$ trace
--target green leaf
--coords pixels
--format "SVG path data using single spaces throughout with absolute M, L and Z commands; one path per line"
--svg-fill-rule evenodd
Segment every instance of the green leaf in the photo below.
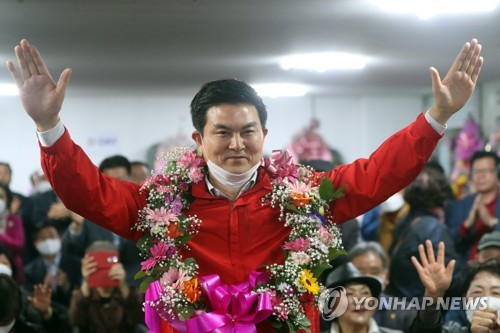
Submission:
M 286 204 L 285 208 L 290 211 L 303 215 L 305 214 L 299 210 L 295 205 L 291 204 Z
M 335 259 L 339 256 L 342 255 L 347 255 L 347 253 L 344 248 L 337 249 L 333 248 L 330 248 L 329 251 L 329 257 L 328 255 L 329 261 L 331 261 Z
M 193 238 L 193 235 L 191 234 L 183 234 L 176 238 L 176 242 L 178 242 L 180 244 L 184 244 L 186 243 Z
M 320 198 L 324 200 L 329 203 L 330 202 L 337 199 L 341 198 L 345 196 L 343 192 L 346 186 L 346 185 L 341 186 L 340 188 L 336 190 L 334 189 L 332 181 L 328 178 L 324 178 L 321 183 L 320 185 L 319 192 Z
M 332 181 L 329 178 L 325 177 L 322 181 L 320 185 L 319 192 L 320 198 L 328 202 L 332 201 L 334 189 Z
M 145 253 L 149 253 L 149 249 L 153 246 L 151 236 L 149 233 L 146 233 L 141 236 L 141 237 L 136 243 L 137 248 L 142 252 Z
M 178 316 L 181 321 L 184 321 L 190 318 L 191 318 L 194 313 L 194 308 L 192 307 L 183 307 L 181 308 L 177 308 L 176 311 Z
M 297 331 L 293 323 L 294 322 L 292 322 L 289 320 L 286 321 L 286 322 L 290 333 L 296 333 Z
M 176 169 L 176 163 L 177 165 L 176 161 L 169 161 L 166 166 L 166 169 L 167 173 L 174 173 Z
M 150 276 L 146 276 L 142 282 L 141 283 L 139 287 L 141 293 L 145 293 L 147 290 L 150 284 L 156 280 L 154 278 Z
M 318 277 L 327 269 L 329 269 L 333 267 L 328 263 L 324 263 L 311 269 L 311 271 L 314 277 Z
M 144 277 L 145 275 L 146 277 L 146 272 L 141 270 L 135 274 L 134 279 L 134 280 L 138 280 Z

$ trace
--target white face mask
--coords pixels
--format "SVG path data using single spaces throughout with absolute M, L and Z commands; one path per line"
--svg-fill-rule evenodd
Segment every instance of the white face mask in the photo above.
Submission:
M 45 256 L 53 256 L 59 253 L 59 252 L 61 248 L 61 240 L 59 239 L 47 239 L 45 240 L 37 243 L 36 246 L 37 249 L 40 253 L 41 254 Z
M 471 323 L 473 314 L 477 309 L 481 309 L 482 310 L 486 308 L 490 308 L 495 309 L 500 312 L 500 299 L 499 297 L 489 296 L 484 296 L 486 297 L 481 297 L 476 307 L 471 307 L 470 309 L 466 309 L 466 315 L 469 322 Z
M 221 167 L 217 165 L 210 160 L 208 160 L 207 165 L 210 172 L 210 175 L 216 178 L 216 180 L 224 186 L 233 189 L 239 189 L 248 182 L 259 167 L 260 166 L 260 162 L 247 171 L 241 174 L 235 174 L 227 171 Z
M 42 193 L 46 192 L 50 190 L 52 190 L 52 188 L 49 182 L 47 181 L 40 181 L 35 187 L 36 192 L 38 193 Z
M 15 323 L 15 320 L 13 320 L 12 323 L 11 323 L 7 326 L 0 326 L 0 333 L 6 333 L 10 332 L 10 331 L 13 327 Z
M 5 274 L 9 276 L 10 277 L 12 277 L 12 269 L 8 266 L 2 263 L 0 263 L 0 274 Z

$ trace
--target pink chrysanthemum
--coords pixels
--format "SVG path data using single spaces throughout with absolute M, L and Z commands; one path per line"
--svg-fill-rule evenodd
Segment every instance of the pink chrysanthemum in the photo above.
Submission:
M 197 183 L 203 180 L 204 179 L 204 175 L 202 171 L 198 168 L 190 168 L 188 175 L 189 179 L 194 183 Z
M 188 151 L 181 156 L 177 162 L 177 165 L 182 168 L 187 169 L 192 169 L 196 168 L 197 170 L 200 166 L 204 165 L 205 161 L 193 151 Z
M 146 217 L 152 224 L 153 225 L 167 225 L 167 226 L 172 222 L 176 222 L 178 221 L 178 217 L 170 210 L 166 210 L 165 206 L 160 208 L 155 208 L 154 210 L 150 209 L 148 209 L 146 213 Z
M 291 194 L 300 195 L 304 197 L 309 197 L 310 193 L 313 189 L 310 183 L 305 183 L 301 181 L 295 181 L 287 183 L 287 187 L 289 188 Z
M 292 242 L 285 242 L 284 247 L 285 250 L 300 251 L 305 251 L 310 248 L 310 243 L 309 239 L 303 238 L 299 238 Z
M 141 262 L 141 270 L 146 271 L 147 271 L 154 267 L 155 266 L 157 261 L 153 258 L 149 258 L 146 260 Z

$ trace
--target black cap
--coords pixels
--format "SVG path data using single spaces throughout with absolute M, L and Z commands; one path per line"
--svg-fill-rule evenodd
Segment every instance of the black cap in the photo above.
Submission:
M 361 274 L 351 262 L 348 262 L 330 271 L 327 275 L 325 279 L 325 285 L 327 288 L 331 288 L 339 286 L 344 286 L 348 283 L 353 282 L 367 285 L 371 291 L 372 295 L 373 296 L 378 298 L 380 294 L 382 289 L 382 285 L 379 280 L 373 277 Z

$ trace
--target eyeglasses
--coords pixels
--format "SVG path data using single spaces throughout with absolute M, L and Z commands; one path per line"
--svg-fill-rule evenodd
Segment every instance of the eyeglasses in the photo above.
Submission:
M 490 174 L 495 173 L 495 169 L 473 169 L 472 172 L 473 175 L 488 174 Z

